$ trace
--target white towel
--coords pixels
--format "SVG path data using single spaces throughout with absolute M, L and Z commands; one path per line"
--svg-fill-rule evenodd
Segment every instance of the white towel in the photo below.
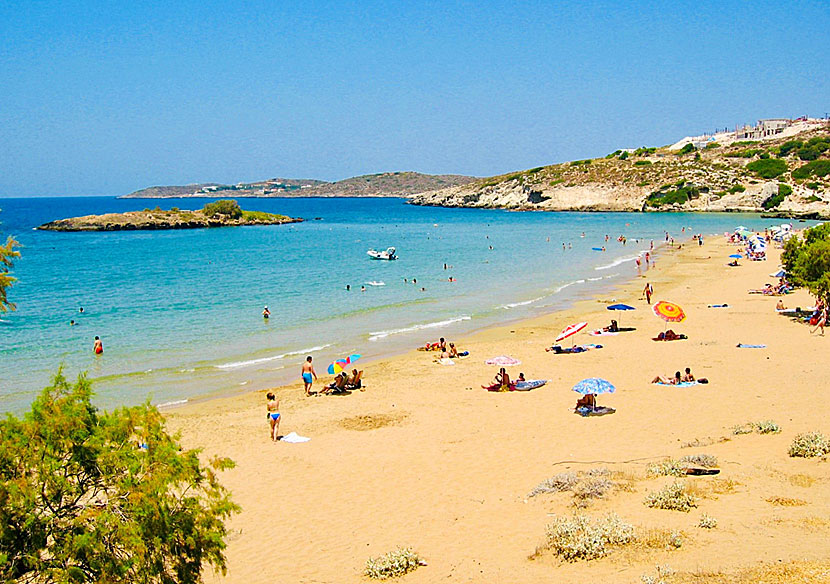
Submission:
M 294 432 L 291 432 L 281 438 L 280 442 L 295 443 L 301 443 L 310 441 L 310 438 L 300 436 Z

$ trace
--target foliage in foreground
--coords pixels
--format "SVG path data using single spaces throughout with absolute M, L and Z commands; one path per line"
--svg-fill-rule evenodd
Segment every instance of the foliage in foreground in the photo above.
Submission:
M 19 257 L 20 253 L 14 249 L 20 244 L 11 237 L 7 237 L 5 244 L 0 245 L 0 314 L 9 310 L 14 310 L 14 304 L 8 301 L 7 294 L 8 288 L 12 285 L 15 280 L 9 273 L 14 259 Z
M 810 432 L 797 435 L 794 439 L 789 448 L 789 457 L 815 457 L 824 455 L 830 453 L 830 440 L 819 432 Z
M 9 415 L 0 423 L 0 581 L 79 583 L 93 582 L 200 583 L 203 566 L 212 565 L 216 571 L 225 572 L 225 519 L 239 510 L 217 479 L 216 471 L 233 467 L 231 460 L 217 459 L 202 467 L 196 450 L 183 450 L 175 437 L 166 432 L 162 415 L 149 404 L 106 412 L 97 410 L 91 403 L 90 383 L 82 375 L 73 386 L 59 372 L 51 386 L 45 389 L 22 419 Z
M 824 224 L 809 229 L 804 232 L 803 237 L 797 236 L 792 237 L 787 241 L 782 258 L 785 268 L 791 281 L 798 286 L 805 286 L 816 296 L 826 301 L 830 300 L 830 224 Z
M 419 555 L 409 547 L 399 548 L 376 558 L 369 558 L 366 563 L 364 574 L 371 579 L 378 579 L 382 580 L 401 576 L 418 568 L 423 562 Z

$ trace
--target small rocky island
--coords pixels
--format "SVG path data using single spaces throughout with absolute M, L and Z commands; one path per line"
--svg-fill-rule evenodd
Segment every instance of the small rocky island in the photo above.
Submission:
M 278 225 L 303 221 L 302 219 L 258 211 L 248 211 L 241 209 L 235 200 L 220 200 L 208 204 L 201 210 L 181 210 L 175 207 L 169 210 L 159 208 L 121 213 L 112 213 L 100 215 L 91 215 L 57 220 L 38 226 L 39 230 L 64 231 L 112 231 L 145 230 L 188 229 L 218 227 L 265 225 Z

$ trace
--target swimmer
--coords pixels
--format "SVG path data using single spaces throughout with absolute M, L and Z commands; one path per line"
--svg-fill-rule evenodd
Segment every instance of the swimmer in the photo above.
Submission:
M 350 291 L 350 286 L 348 283 L 345 287 L 346 292 L 347 291 Z
M 262 315 L 264 319 L 269 319 L 271 314 L 270 311 L 266 305 L 263 310 Z
M 267 415 L 270 425 L 270 435 L 272 441 L 279 441 L 279 425 L 281 417 L 279 410 L 279 402 L 273 393 L 269 392 L 267 395 Z
M 366 290 L 366 288 L 363 284 L 361 287 L 361 292 L 365 292 Z
M 423 292 L 427 291 L 426 290 L 425 287 L 421 287 L 420 291 Z
M 84 308 L 83 307 L 79 307 L 79 313 L 83 313 L 84 312 Z
M 448 279 L 449 282 L 456 282 L 456 279 L 454 277 L 450 276 Z
M 74 320 L 70 320 L 70 326 L 75 326 L 77 324 Z
M 93 350 L 95 354 L 102 354 L 103 352 L 103 347 L 102 342 L 99 337 L 100 336 L 95 336 L 94 339 L 94 345 Z

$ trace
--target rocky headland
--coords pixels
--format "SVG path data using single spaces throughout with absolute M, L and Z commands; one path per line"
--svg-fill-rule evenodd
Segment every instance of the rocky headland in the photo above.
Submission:
M 303 219 L 256 211 L 244 211 L 233 201 L 217 201 L 200 210 L 180 210 L 176 208 L 169 210 L 155 209 L 98 215 L 89 215 L 52 221 L 37 227 L 41 230 L 72 232 L 81 231 L 118 231 L 188 229 L 241 226 L 272 225 L 301 222 Z
M 736 140 L 722 144 L 712 140 L 668 146 L 618 150 L 602 158 L 572 161 L 478 180 L 467 184 L 414 195 L 409 199 L 412 204 L 451 207 L 469 207 L 556 211 L 673 211 L 754 212 L 786 217 L 830 218 L 830 121 L 813 120 L 794 135 L 768 136 L 755 140 Z

